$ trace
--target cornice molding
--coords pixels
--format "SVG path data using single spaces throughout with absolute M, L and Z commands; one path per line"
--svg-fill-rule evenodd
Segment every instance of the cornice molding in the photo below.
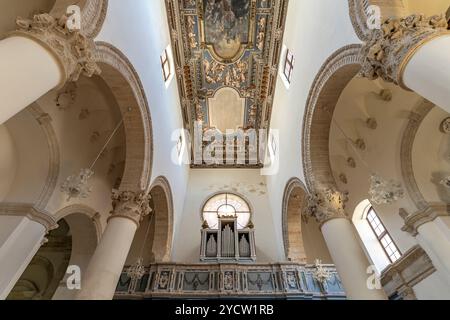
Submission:
M 414 236 L 417 236 L 419 232 L 418 229 L 423 225 L 429 222 L 431 222 L 440 217 L 450 216 L 450 205 L 443 203 L 429 203 L 427 207 L 416 212 L 410 215 L 405 209 L 400 209 L 399 214 L 404 220 L 405 224 L 401 230 L 409 233 Z
M 11 203 L 0 203 L 0 216 L 15 216 L 28 218 L 30 220 L 38 223 L 44 226 L 46 233 L 58 228 L 57 220 L 49 213 L 41 210 L 36 209 L 33 204 Z
M 412 288 L 420 282 L 428 277 L 436 271 L 431 260 L 425 251 L 418 245 L 416 245 L 403 255 L 401 259 L 384 270 L 381 276 L 381 282 L 388 296 L 399 295 L 406 300 L 416 300 L 416 297 Z

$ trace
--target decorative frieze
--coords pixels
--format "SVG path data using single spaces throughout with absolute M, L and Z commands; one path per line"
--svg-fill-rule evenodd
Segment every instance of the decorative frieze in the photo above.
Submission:
M 49 14 L 39 14 L 30 19 L 26 19 L 18 18 L 16 22 L 19 29 L 11 34 L 13 36 L 20 36 L 29 38 L 39 43 L 52 53 L 59 63 L 64 76 L 60 85 L 63 86 L 66 81 L 77 81 L 80 76 L 83 75 L 90 77 L 101 72 L 99 66 L 95 63 L 94 53 L 95 49 L 94 42 L 78 31 L 74 30 L 69 30 L 66 25 L 68 17 L 64 14 L 59 20 Z
M 404 69 L 411 58 L 418 49 L 427 42 L 447 32 L 447 19 L 442 15 L 437 15 L 430 17 L 426 17 L 423 15 L 414 14 L 403 18 L 389 18 L 381 25 L 381 29 L 376 29 L 372 30 L 370 35 L 361 50 L 361 54 L 364 60 L 362 66 L 361 75 L 371 80 L 377 79 L 379 77 L 388 82 L 392 82 L 401 86 L 407 89 L 402 80 Z
M 115 297 L 119 299 L 175 298 L 197 298 L 238 297 L 285 298 L 311 300 L 316 299 L 345 299 L 345 292 L 335 267 L 331 265 L 320 265 L 320 272 L 315 265 L 289 264 L 199 264 L 186 265 L 176 264 L 158 264 L 147 267 L 144 276 L 140 279 L 134 279 L 128 275 L 126 266 L 120 278 Z M 316 277 L 318 273 L 325 276 Z
M 134 222 L 139 226 L 144 217 L 150 214 L 152 210 L 150 206 L 150 202 L 151 196 L 142 192 L 139 193 L 130 191 L 120 191 L 114 190 L 112 196 L 113 204 L 112 202 L 113 210 L 110 219 L 116 217 L 121 217 L 130 219 Z

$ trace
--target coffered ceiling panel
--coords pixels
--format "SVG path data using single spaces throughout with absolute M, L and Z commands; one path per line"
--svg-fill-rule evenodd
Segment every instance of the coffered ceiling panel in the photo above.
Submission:
M 204 130 L 220 130 L 223 134 L 224 126 L 228 124 L 234 127 L 225 129 L 236 130 L 236 123 L 241 130 L 258 129 L 268 130 L 269 126 L 285 22 L 288 0 L 166 0 L 167 9 L 183 116 L 186 128 L 192 132 L 196 122 L 201 122 Z M 239 97 L 222 93 L 224 88 L 233 89 Z M 218 110 L 221 106 L 225 110 Z

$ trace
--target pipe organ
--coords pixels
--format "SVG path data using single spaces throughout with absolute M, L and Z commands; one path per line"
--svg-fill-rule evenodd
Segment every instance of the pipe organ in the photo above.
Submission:
M 214 261 L 221 262 L 256 262 L 256 252 L 254 234 L 253 228 L 237 229 L 237 217 L 221 217 L 219 220 L 219 225 L 218 229 L 203 228 L 202 233 L 201 249 L 200 260 L 204 262 L 210 262 Z

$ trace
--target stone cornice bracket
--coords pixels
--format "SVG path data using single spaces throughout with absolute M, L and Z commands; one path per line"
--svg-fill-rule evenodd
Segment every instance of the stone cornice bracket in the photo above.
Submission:
M 419 227 L 427 223 L 435 220 L 436 218 L 444 216 L 450 216 L 450 206 L 444 203 L 432 203 L 424 209 L 414 213 L 410 214 L 404 209 L 400 209 L 399 214 L 404 220 L 405 224 L 402 228 L 402 231 L 410 233 L 413 236 L 417 236 Z
M 152 212 L 150 205 L 151 195 L 143 192 L 122 191 L 114 190 L 112 197 L 112 201 L 113 210 L 109 219 L 117 217 L 120 217 L 129 219 L 136 223 L 138 227 L 139 227 L 144 218 Z
M 0 215 L 24 217 L 28 218 L 30 220 L 43 225 L 47 233 L 58 228 L 59 226 L 55 218 L 50 213 L 39 210 L 35 208 L 32 204 L 10 203 L 0 203 Z
M 329 188 L 317 192 L 308 196 L 308 206 L 306 206 L 307 212 L 302 213 L 305 215 L 314 217 L 321 226 L 328 221 L 333 220 L 331 219 L 347 218 L 345 211 L 345 205 L 348 200 L 348 196 L 346 193 L 342 193 L 333 189 Z
M 381 28 L 372 30 L 366 42 L 361 49 L 361 53 L 363 61 L 362 68 L 359 74 L 373 81 L 379 77 L 388 82 L 392 82 L 408 90 L 403 81 L 403 76 L 404 70 L 409 61 L 419 48 L 431 40 L 444 34 L 448 34 L 447 28 L 448 24 L 444 15 L 437 15 L 430 17 L 426 17 L 422 15 L 415 14 L 404 18 L 389 18 L 382 23 Z
M 60 65 L 63 75 L 60 85 L 61 88 L 67 81 L 77 81 L 82 74 L 88 77 L 102 73 L 95 61 L 95 45 L 93 41 L 82 34 L 81 32 L 69 30 L 66 26 L 67 16 L 63 15 L 60 20 L 48 14 L 39 14 L 30 19 L 17 18 L 16 23 L 19 29 L 11 33 L 12 36 L 21 36 L 29 38 L 41 44 L 56 58 Z

